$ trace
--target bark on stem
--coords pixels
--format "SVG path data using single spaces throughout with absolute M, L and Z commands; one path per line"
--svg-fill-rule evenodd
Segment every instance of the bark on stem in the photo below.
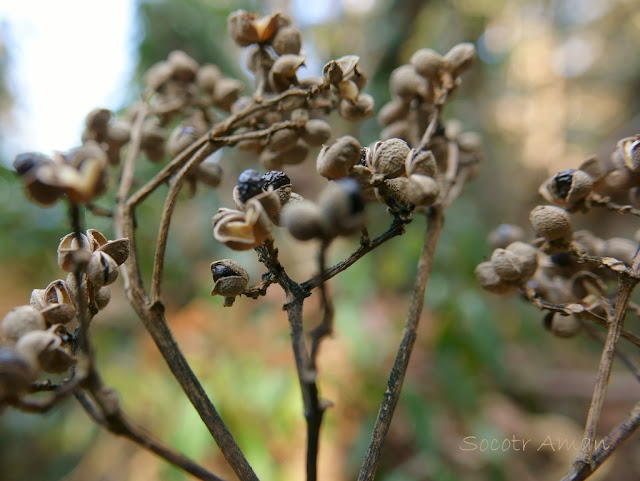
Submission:
M 400 394 L 417 334 L 417 330 L 423 307 L 426 286 L 432 267 L 436 245 L 444 220 L 444 214 L 442 206 L 434 206 L 429 212 L 427 219 L 427 228 L 419 261 L 412 295 L 406 320 L 401 340 L 384 395 L 372 434 L 371 440 L 364 459 L 358 481 L 373 481 L 380 457 L 383 444 L 387 435 Z

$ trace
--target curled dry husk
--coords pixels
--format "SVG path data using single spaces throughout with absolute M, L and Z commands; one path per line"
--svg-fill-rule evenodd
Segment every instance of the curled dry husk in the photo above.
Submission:
M 270 236 L 272 223 L 260 202 L 253 197 L 246 202 L 244 211 L 240 211 L 226 208 L 220 208 L 217 213 L 212 219 L 213 229 L 213 235 L 216 240 L 235 250 L 248 250 L 260 245 Z

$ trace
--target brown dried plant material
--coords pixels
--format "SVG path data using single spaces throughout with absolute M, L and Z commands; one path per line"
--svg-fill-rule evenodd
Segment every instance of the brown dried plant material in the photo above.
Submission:
M 243 293 L 247 287 L 249 279 L 249 275 L 244 267 L 234 260 L 228 259 L 224 259 L 213 262 L 210 266 L 214 284 L 210 295 L 220 295 L 226 297 L 234 297 Z
M 16 341 L 27 333 L 36 330 L 44 330 L 46 326 L 45 320 L 39 310 L 30 305 L 25 305 L 13 308 L 6 314 L 0 322 L 0 334 L 4 339 Z
M 334 180 L 342 178 L 347 176 L 351 168 L 359 162 L 361 154 L 361 147 L 357 139 L 351 136 L 344 136 L 339 138 L 330 146 L 324 146 L 318 155 L 316 165 L 318 173 L 327 179 Z
M 564 239 L 571 235 L 571 225 L 568 213 L 563 208 L 552 206 L 541 205 L 534 208 L 530 213 L 529 220 L 535 232 L 539 235 L 550 241 Z
M 272 227 L 272 223 L 259 200 L 249 199 L 246 203 L 245 210 L 241 211 L 225 208 L 220 208 L 217 213 L 212 219 L 214 238 L 228 247 L 235 250 L 246 250 L 251 249 L 260 245 L 269 237 Z

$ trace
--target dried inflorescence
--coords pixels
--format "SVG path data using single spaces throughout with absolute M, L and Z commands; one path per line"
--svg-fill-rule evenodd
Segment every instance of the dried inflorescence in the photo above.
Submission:
M 557 336 L 570 337 L 580 332 L 585 312 L 607 317 L 606 307 L 615 303 L 615 282 L 618 274 L 631 265 L 637 250 L 637 241 L 621 237 L 601 238 L 587 230 L 574 230 L 570 214 L 576 211 L 588 212 L 596 206 L 607 205 L 609 195 L 633 198 L 634 182 L 618 182 L 622 176 L 628 180 L 633 178 L 635 143 L 639 136 L 621 139 L 612 157 L 614 167 L 608 171 L 603 163 L 595 157 L 589 157 L 576 169 L 569 169 L 556 173 L 543 182 L 539 190 L 540 194 L 553 205 L 538 205 L 530 212 L 529 219 L 531 226 L 538 237 L 529 243 L 523 242 L 525 232 L 519 226 L 502 225 L 491 234 L 490 242 L 495 249 L 489 262 L 483 262 L 476 269 L 476 276 L 484 289 L 499 294 L 508 294 L 519 288 L 534 303 L 545 308 L 545 302 L 558 307 L 546 314 L 544 325 Z M 527 250 L 537 251 L 538 265 L 532 274 L 520 277 L 520 268 L 509 253 L 513 245 L 526 246 Z M 618 206 L 619 212 L 625 212 L 632 206 Z

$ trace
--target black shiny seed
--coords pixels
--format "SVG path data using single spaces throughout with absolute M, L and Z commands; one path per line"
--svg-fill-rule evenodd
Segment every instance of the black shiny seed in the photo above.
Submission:
M 284 172 L 277 170 L 271 170 L 262 175 L 263 187 L 265 189 L 269 186 L 273 186 L 274 189 L 287 185 L 291 184 L 290 178 Z
M 23 175 L 25 174 L 38 165 L 42 163 L 48 159 L 44 155 L 37 153 L 24 153 L 16 156 L 12 166 L 15 168 L 19 175 Z
M 563 252 L 559 253 L 550 255 L 550 259 L 554 265 L 561 267 L 565 267 L 570 266 L 572 262 L 571 259 L 571 255 L 567 252 Z
M 238 178 L 238 182 L 237 186 L 240 199 L 242 202 L 246 202 L 251 198 L 261 193 L 263 188 L 263 180 L 259 173 L 253 169 L 248 169 L 240 173 Z
M 567 169 L 556 174 L 553 179 L 553 187 L 558 196 L 562 199 L 565 199 L 569 193 L 571 189 L 573 178 L 574 169 Z
M 354 179 L 347 177 L 342 179 L 337 182 L 344 191 L 348 194 L 349 204 L 349 214 L 356 214 L 363 211 L 365 207 L 364 202 L 362 198 L 360 186 L 358 182 Z
M 357 165 L 366 166 L 366 149 L 365 147 L 361 147 L 361 153 L 359 163 L 358 161 Z
M 217 264 L 211 268 L 213 279 L 214 282 L 223 277 L 227 277 L 237 275 L 233 270 L 226 266 L 221 264 Z

